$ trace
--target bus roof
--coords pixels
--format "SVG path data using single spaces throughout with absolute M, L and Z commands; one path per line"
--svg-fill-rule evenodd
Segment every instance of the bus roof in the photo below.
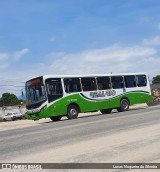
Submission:
M 81 74 L 77 75 L 79 74 L 75 75 L 47 75 L 39 76 L 29 79 L 31 80 L 25 81 L 28 82 L 34 79 L 41 77 L 43 77 L 44 80 L 48 78 L 74 78 L 89 77 L 93 77 L 108 76 L 117 76 L 132 75 L 140 75 L 144 74 L 147 75 L 147 73 L 145 72 L 140 72 L 136 73 L 114 73 L 108 74 L 110 73 L 104 74 Z
M 51 78 L 76 78 L 79 77 L 77 78 L 86 77 L 93 77 L 108 76 L 117 76 L 132 75 L 140 75 L 144 74 L 147 75 L 147 73 L 145 72 L 140 72 L 136 73 L 119 73 L 105 74 L 89 74 L 77 75 L 79 74 L 75 75 L 44 75 L 43 77 L 44 79 Z

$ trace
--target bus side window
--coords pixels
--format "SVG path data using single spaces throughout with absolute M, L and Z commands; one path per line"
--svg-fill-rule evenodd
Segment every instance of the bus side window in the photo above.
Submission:
M 136 75 L 137 86 L 139 87 L 143 87 L 147 85 L 147 82 L 146 75 Z
M 121 76 L 112 76 L 111 79 L 113 89 L 125 88 L 124 87 L 123 77 Z
M 64 79 L 64 85 L 66 94 L 67 93 L 71 92 L 71 84 L 72 80 L 70 79 Z
M 110 88 L 110 78 L 108 77 L 97 77 L 97 85 L 99 90 L 111 89 Z
M 133 75 L 126 75 L 128 76 L 124 76 L 124 79 L 126 88 L 129 88 L 136 87 L 136 83 L 135 76 Z
M 89 78 L 81 78 L 81 80 L 83 91 L 92 91 L 97 90 L 97 87 L 95 78 L 91 78 L 87 77 Z
M 78 78 L 66 78 L 68 79 L 64 79 L 64 85 L 66 94 L 67 93 L 76 92 L 80 92 L 81 90 L 80 79 Z

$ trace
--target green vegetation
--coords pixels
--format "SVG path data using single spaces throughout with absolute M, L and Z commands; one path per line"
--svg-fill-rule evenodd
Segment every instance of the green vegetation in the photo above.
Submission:
M 11 106 L 20 104 L 20 100 L 18 99 L 16 95 L 9 93 L 3 93 L 2 97 L 0 99 L 0 106 Z
M 160 83 L 160 75 L 156 75 L 158 76 L 153 77 L 152 84 Z

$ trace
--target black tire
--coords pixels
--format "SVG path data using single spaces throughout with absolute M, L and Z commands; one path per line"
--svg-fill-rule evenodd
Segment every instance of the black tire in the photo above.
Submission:
M 120 107 L 118 108 L 117 109 L 118 112 L 128 111 L 129 110 L 129 106 L 130 104 L 128 100 L 129 99 L 122 99 L 120 103 Z
M 3 120 L 4 121 L 6 121 L 5 117 Z
M 79 110 L 78 106 L 74 105 L 70 105 L 68 108 L 67 114 L 67 118 L 70 119 L 76 119 L 78 116 Z
M 50 117 L 50 118 L 53 122 L 60 121 L 62 117 L 63 116 L 54 116 Z
M 103 109 L 105 110 L 101 110 L 99 111 L 103 114 L 110 114 L 112 110 L 113 109 Z

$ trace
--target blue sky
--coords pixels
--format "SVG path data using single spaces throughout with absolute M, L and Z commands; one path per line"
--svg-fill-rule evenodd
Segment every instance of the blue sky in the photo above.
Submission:
M 144 71 L 148 72 L 151 78 L 156 75 L 160 74 L 159 63 L 160 65 L 160 53 L 159 49 L 160 43 L 160 0 L 26 0 L 0 0 L 0 91 L 4 93 L 4 86 L 1 85 L 6 84 L 10 81 L 16 85 L 23 85 L 23 82 L 35 76 L 47 74 L 70 74 L 124 72 L 137 72 Z M 19 88 L 9 86 L 5 89 L 15 89 Z M 19 92 L 12 90 L 13 93 L 19 94 Z

